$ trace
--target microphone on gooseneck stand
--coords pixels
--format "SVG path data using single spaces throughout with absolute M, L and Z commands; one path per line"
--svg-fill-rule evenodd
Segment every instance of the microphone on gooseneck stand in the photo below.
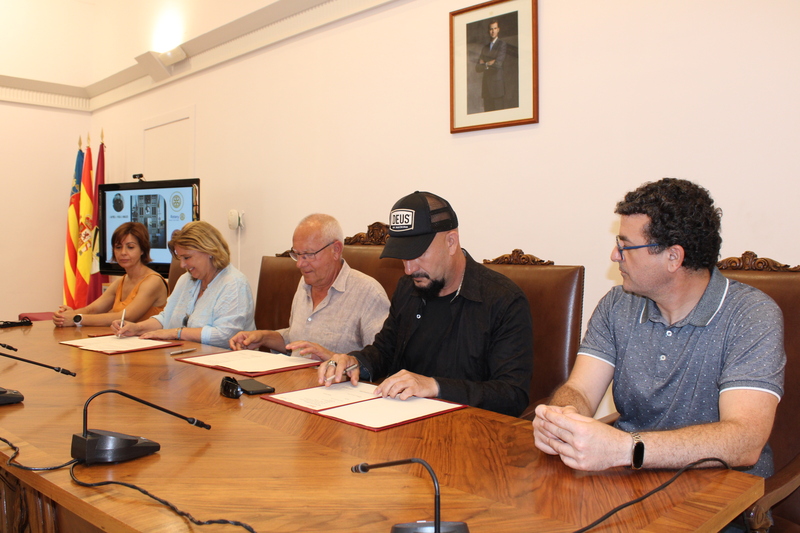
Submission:
M 115 463 L 139 458 L 159 451 L 161 447 L 158 443 L 142 437 L 137 437 L 119 433 L 95 429 L 87 430 L 87 412 L 89 403 L 97 396 L 107 393 L 115 393 L 171 415 L 184 420 L 192 425 L 211 430 L 211 426 L 197 419 L 184 416 L 124 392 L 113 389 L 108 389 L 94 394 L 86 401 L 83 412 L 83 432 L 73 435 L 71 453 L 72 457 L 89 465 L 99 463 Z
M 19 403 L 24 400 L 24 396 L 18 391 L 5 389 L 0 386 L 0 405 Z M 61 367 L 56 367 L 1 352 L 0 351 L 0 356 L 16 360 L 54 370 L 59 373 L 69 375 L 74 377 L 76 374 L 66 369 L 62 369 Z M 0 343 L 0 346 L 6 349 L 17 352 L 16 348 L 7 344 Z
M 434 508 L 434 522 L 424 521 L 396 524 L 391 528 L 391 533 L 469 533 L 469 528 L 465 522 L 441 522 L 440 515 L 440 494 L 438 478 L 432 468 L 426 461 L 416 458 L 411 458 L 389 462 L 372 464 L 362 463 L 351 467 L 351 471 L 355 473 L 367 473 L 371 469 L 414 463 L 420 464 L 426 468 L 430 475 L 433 481 L 435 493 Z

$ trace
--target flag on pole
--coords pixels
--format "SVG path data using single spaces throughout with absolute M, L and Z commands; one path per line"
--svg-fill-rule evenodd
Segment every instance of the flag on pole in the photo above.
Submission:
M 104 184 L 105 165 L 104 160 L 105 145 L 101 142 L 98 150 L 97 159 L 97 165 L 95 175 L 93 201 L 94 199 L 93 218 L 92 222 L 93 228 L 91 241 L 92 243 L 92 259 L 91 274 L 88 292 L 87 303 L 92 302 L 102 295 L 102 290 L 103 283 L 107 281 L 107 276 L 100 274 L 99 270 L 100 239 L 98 222 L 99 208 L 99 186 Z
M 90 145 L 87 141 L 87 147 L 85 155 L 81 183 L 79 221 L 78 225 L 79 235 L 79 245 L 77 251 L 77 269 L 76 276 L 75 309 L 88 305 L 89 284 L 91 272 L 93 251 L 92 240 L 94 229 L 94 187 L 92 179 L 92 171 L 93 165 Z
M 80 197 L 84 152 L 79 148 L 75 164 L 67 216 L 66 245 L 65 251 L 64 272 L 63 303 L 75 309 L 75 298 L 77 263 L 77 250 L 79 246 L 79 237 L 78 222 L 80 206 Z

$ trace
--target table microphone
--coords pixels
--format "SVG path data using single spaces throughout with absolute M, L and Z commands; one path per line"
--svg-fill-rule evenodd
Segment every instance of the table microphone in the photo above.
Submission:
M 88 465 L 99 463 L 114 463 L 136 459 L 160 451 L 160 444 L 143 437 L 137 437 L 119 433 L 101 430 L 87 430 L 87 413 L 89 403 L 97 396 L 107 393 L 115 393 L 123 396 L 186 421 L 192 425 L 211 430 L 211 426 L 195 418 L 189 418 L 119 390 L 109 389 L 94 394 L 86 401 L 83 412 L 83 434 L 73 434 L 71 453 L 72 457 Z
M 469 533 L 469 528 L 465 522 L 441 522 L 440 515 L 440 494 L 438 478 L 430 465 L 424 460 L 417 458 L 410 458 L 389 462 L 372 464 L 362 463 L 351 467 L 351 471 L 355 473 L 366 473 L 371 469 L 414 463 L 420 464 L 427 469 L 433 481 L 435 492 L 435 518 L 434 522 L 426 521 L 420 521 L 408 523 L 396 524 L 391 528 L 391 533 Z
M 18 391 L 5 389 L 0 386 L 0 405 L 19 403 L 24 400 L 24 396 Z M 0 356 L 40 366 L 54 370 L 59 373 L 69 375 L 74 377 L 76 374 L 68 370 L 48 365 L 16 356 L 0 352 Z M 18 350 L 12 346 L 6 344 L 0 343 L 1 347 L 14 351 Z

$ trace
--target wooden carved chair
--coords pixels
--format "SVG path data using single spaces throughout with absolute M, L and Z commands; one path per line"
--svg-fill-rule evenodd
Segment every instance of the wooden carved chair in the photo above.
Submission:
M 391 299 L 398 281 L 404 274 L 404 266 L 401 260 L 392 258 L 378 259 L 388 236 L 388 225 L 381 222 L 375 222 L 368 226 L 368 231 L 364 233 L 358 233 L 351 237 L 345 238 L 343 256 L 351 267 L 375 278 L 386 290 L 387 296 Z
M 187 271 L 180 266 L 180 261 L 176 256 L 172 255 L 167 281 L 168 287 L 168 293 L 171 295 L 173 291 L 178 279 Z
M 520 287 L 528 298 L 533 324 L 534 348 L 534 360 L 530 391 L 530 404 L 520 417 L 530 420 L 534 419 L 534 407 L 550 396 L 557 387 L 567 379 L 577 353 L 580 341 L 585 270 L 583 266 L 554 265 L 552 261 L 545 261 L 516 249 L 510 253 L 491 260 L 483 260 L 486 266 L 508 277 Z
M 766 532 L 771 526 L 767 512 L 771 509 L 774 522 L 773 532 L 800 532 L 800 479 L 800 392 L 797 388 L 800 383 L 800 266 L 791 267 L 768 258 L 758 258 L 755 253 L 748 251 L 740 257 L 730 257 L 719 262 L 718 267 L 725 276 L 755 287 L 769 295 L 782 310 L 784 321 L 784 342 L 787 359 L 785 378 L 784 395 L 779 404 L 773 429 L 769 441 L 774 453 L 775 474 L 765 481 L 765 495 L 747 510 L 746 518 L 752 531 Z

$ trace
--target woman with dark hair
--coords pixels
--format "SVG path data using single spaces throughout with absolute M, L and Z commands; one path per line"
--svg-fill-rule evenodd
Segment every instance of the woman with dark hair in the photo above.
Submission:
M 132 336 L 139 335 L 143 338 L 166 340 L 184 340 L 228 348 L 228 339 L 240 331 L 255 329 L 254 318 L 254 302 L 247 278 L 230 263 L 230 250 L 222 234 L 210 224 L 204 221 L 188 222 L 180 231 L 174 233 L 168 245 L 173 254 L 187 272 L 179 278 L 164 310 L 159 314 L 141 322 L 126 319 L 124 325 L 118 320 L 111 324 L 112 330 L 119 336 Z
M 115 320 L 121 318 L 124 309 L 126 321 L 133 321 L 148 318 L 161 312 L 165 306 L 168 293 L 166 283 L 162 276 L 147 266 L 150 261 L 150 241 L 148 232 L 143 224 L 136 222 L 128 222 L 120 225 L 114 232 L 111 239 L 114 261 L 126 271 L 125 275 L 113 281 L 101 296 L 85 307 L 76 310 L 62 305 L 54 314 L 53 322 L 60 327 L 83 326 L 109 326 Z

